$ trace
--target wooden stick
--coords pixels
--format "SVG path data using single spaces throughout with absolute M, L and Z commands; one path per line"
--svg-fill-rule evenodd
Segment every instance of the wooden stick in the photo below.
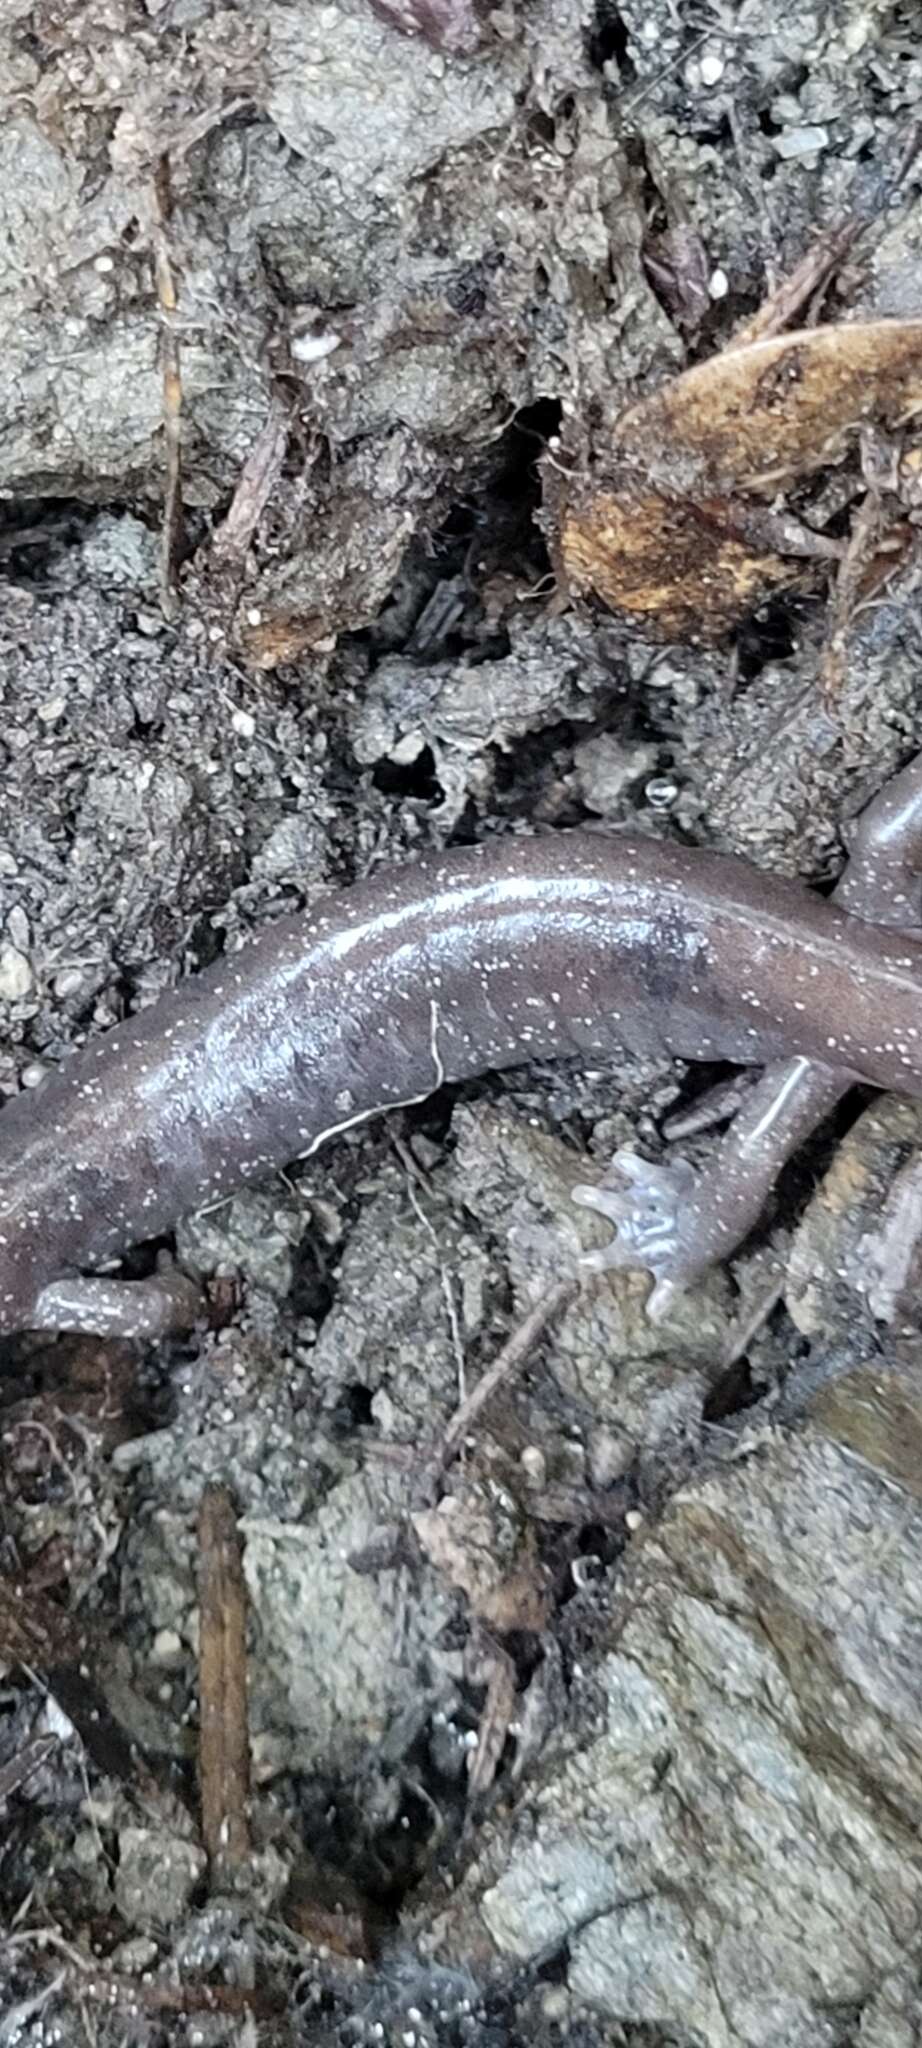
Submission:
M 249 1746 L 246 1655 L 246 1598 L 236 1511 L 227 1488 L 209 1485 L 203 1496 L 199 1516 L 199 1595 L 200 1785 L 203 1841 L 213 1867 L 239 1865 L 250 1854 L 249 1799 Z
M 454 1459 L 464 1438 L 487 1404 L 527 1361 L 533 1348 L 548 1326 L 567 1307 L 578 1291 L 578 1281 L 567 1279 L 554 1285 L 541 1299 L 512 1334 L 480 1379 L 456 1409 L 443 1434 L 433 1459 L 434 1468 L 440 1472 Z
M 166 475 L 161 552 L 161 602 L 165 617 L 173 620 L 179 612 L 177 574 L 182 535 L 182 466 L 181 433 L 182 392 L 179 339 L 176 319 L 178 302 L 170 255 L 167 227 L 172 213 L 172 191 L 169 155 L 162 154 L 155 167 L 150 190 L 151 235 L 155 279 L 161 318 L 161 364 L 163 395 L 163 418 L 166 453 Z

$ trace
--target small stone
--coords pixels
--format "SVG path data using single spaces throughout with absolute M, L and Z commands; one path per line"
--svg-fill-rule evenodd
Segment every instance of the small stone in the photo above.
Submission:
M 772 140 L 772 145 L 779 156 L 786 161 L 817 155 L 829 146 L 829 132 L 824 126 L 802 126 L 789 129 Z
M 156 1943 L 148 1937 L 138 1935 L 118 1944 L 111 1952 L 109 1959 L 111 1966 L 117 1971 L 131 1977 L 138 1977 L 144 1972 L 151 1969 L 158 1956 L 158 1948 Z
M 729 291 L 729 280 L 725 271 L 719 266 L 712 272 L 708 282 L 708 290 L 710 298 L 716 302 L 726 297 Z
M 43 1062 L 36 1060 L 29 1063 L 24 1067 L 20 1076 L 22 1088 L 31 1089 L 37 1087 L 45 1078 L 47 1069 Z
M 66 693 L 58 692 L 37 707 L 37 715 L 41 722 L 48 725 L 55 723 L 65 713 L 67 706 L 67 698 Z
M 588 1464 L 591 1483 L 596 1488 L 603 1489 L 611 1485 L 629 1470 L 633 1456 L 633 1446 L 610 1429 L 601 1428 L 594 1432 L 588 1447 Z
M 716 53 L 707 53 L 700 60 L 700 73 L 702 84 L 709 88 L 717 84 L 724 72 L 725 67 L 724 62 Z
M 256 723 L 252 714 L 239 708 L 233 712 L 231 720 L 232 729 L 240 736 L 247 739 L 253 739 L 256 728 Z
M 52 986 L 54 994 L 59 998 L 64 1000 L 76 994 L 83 987 L 84 979 L 83 971 L 75 967 L 62 969 L 54 978 Z
M 34 981 L 33 972 L 28 958 L 9 942 L 0 946 L 0 999 L 11 1002 L 21 999 L 32 989 Z
M 574 771 L 582 799 L 590 809 L 603 816 L 615 813 L 629 789 L 656 765 L 657 748 L 650 743 L 639 741 L 623 743 L 610 734 L 603 734 L 577 745 L 574 751 Z
M 152 1647 L 152 1660 L 162 1666 L 173 1666 L 182 1661 L 183 1653 L 181 1638 L 176 1630 L 162 1627 L 155 1635 Z
M 303 364 L 311 364 L 321 361 L 341 346 L 342 336 L 331 330 L 322 332 L 310 332 L 293 336 L 290 345 L 292 357 Z
M 115 1896 L 118 1909 L 127 1924 L 143 1928 L 171 1926 L 183 1917 L 194 1891 L 203 1878 L 207 1865 L 206 1854 L 193 1843 L 159 1830 L 126 1826 L 119 1834 L 119 1864 L 115 1879 Z
M 28 916 L 21 904 L 16 904 L 10 909 L 6 923 L 6 932 L 9 942 L 22 953 L 27 953 L 30 945 L 31 934 Z
M 546 1485 L 547 1477 L 547 1467 L 546 1458 L 539 1446 L 526 1446 L 521 1453 L 520 1460 L 521 1467 L 529 1485 L 538 1488 Z

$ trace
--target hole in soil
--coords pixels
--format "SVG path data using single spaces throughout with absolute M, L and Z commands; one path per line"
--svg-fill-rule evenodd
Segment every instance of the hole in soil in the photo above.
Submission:
M 135 711 L 132 722 L 131 732 L 133 737 L 141 741 L 145 741 L 161 734 L 163 730 L 163 720 L 159 718 L 151 719 L 146 719 L 142 717 Z
M 443 1143 L 450 1129 L 453 1109 L 456 1098 L 456 1090 L 448 1085 L 437 1089 L 419 1105 L 409 1105 L 404 1113 L 407 1129 L 422 1133 L 434 1143 Z
M 713 127 L 703 127 L 695 132 L 699 144 L 721 150 L 733 147 L 733 129 L 728 115 L 724 113 Z
M 294 1256 L 290 1299 L 293 1311 L 299 1317 L 308 1317 L 320 1326 L 332 1307 L 335 1295 L 326 1260 L 321 1250 L 308 1232 L 301 1241 Z
M 442 802 L 444 793 L 436 775 L 434 757 L 430 748 L 425 745 L 413 762 L 408 763 L 380 762 L 373 771 L 373 786 L 383 794 L 399 798 L 410 798 L 430 803 Z
M 355 1382 L 347 1385 L 343 1388 L 332 1414 L 337 1426 L 346 1431 L 370 1427 L 373 1420 L 373 1390 L 362 1383 Z
M 723 1374 L 712 1388 L 704 1404 L 702 1413 L 704 1422 L 715 1424 L 743 1411 L 757 1402 L 761 1398 L 763 1389 L 754 1387 L 748 1359 L 744 1356 Z
M 776 120 L 771 110 L 771 105 L 758 110 L 756 117 L 760 131 L 770 139 L 782 131 L 787 124 L 784 120 Z M 792 67 L 790 75 L 785 78 L 782 88 L 785 94 L 794 97 L 798 95 L 809 78 L 809 70 L 804 66 Z
M 544 398 L 538 400 L 518 413 L 499 443 L 492 495 L 501 502 L 533 512 L 540 504 L 541 486 L 538 462 L 550 438 L 559 431 L 563 414 L 559 401 Z
M 42 583 L 55 562 L 85 537 L 95 515 L 92 509 L 74 500 L 49 498 L 13 500 L 3 507 L 3 516 L 0 522 L 0 563 L 8 564 L 22 581 Z
M 362 650 L 373 666 L 395 651 L 419 662 L 501 659 L 508 651 L 508 638 L 501 620 L 488 625 L 481 600 L 481 588 L 497 576 L 519 578 L 526 587 L 540 584 L 550 573 L 548 552 L 535 518 L 542 497 L 539 461 L 549 437 L 560 429 L 561 407 L 555 400 L 542 399 L 518 413 L 475 467 L 425 547 L 411 541 L 392 591 L 375 622 L 346 642 Z M 431 754 L 423 753 L 408 769 L 380 763 L 373 780 L 383 794 L 434 801 L 442 797 Z
M 529 116 L 527 124 L 527 138 L 532 145 L 552 145 L 555 137 L 555 121 L 541 109 L 535 109 Z
M 636 70 L 630 58 L 628 30 L 619 10 L 610 0 L 597 0 L 594 16 L 587 33 L 586 42 L 589 61 L 594 67 L 601 71 L 606 63 L 615 62 L 623 83 L 630 83 L 636 76 Z
M 790 659 L 795 654 L 797 643 L 796 619 L 789 599 L 779 599 L 777 603 L 765 606 L 759 616 L 743 623 L 737 636 L 738 677 L 741 684 L 752 682 L 768 664 Z
M 203 914 L 195 923 L 189 935 L 188 944 L 188 951 L 196 972 L 200 972 L 212 964 L 223 955 L 225 948 L 224 935 L 216 929 L 208 916 Z

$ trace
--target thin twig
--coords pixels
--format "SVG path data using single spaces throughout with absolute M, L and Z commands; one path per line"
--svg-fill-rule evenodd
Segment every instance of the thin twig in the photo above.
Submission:
M 443 1471 L 457 1454 L 458 1449 L 487 1404 L 527 1361 L 535 1345 L 553 1320 L 557 1318 L 577 1295 L 579 1284 L 577 1280 L 568 1278 L 548 1290 L 513 1333 L 450 1420 L 433 1455 L 433 1469 Z
M 256 529 L 280 477 L 286 450 L 291 418 L 291 406 L 275 388 L 271 394 L 266 419 L 243 465 L 228 512 L 214 534 L 211 545 L 212 558 L 219 564 L 242 564 Z
M 415 1192 L 414 1180 L 425 1185 L 425 1179 L 408 1146 L 396 1133 L 391 1141 L 407 1173 L 407 1194 L 411 1207 L 430 1238 L 438 1258 L 441 1287 L 455 1360 L 459 1402 L 463 1403 L 466 1397 L 466 1361 L 457 1308 L 450 1274 L 442 1257 L 437 1233 L 434 1226 L 424 1210 Z
M 33 1738 L 0 1769 L 0 1806 L 36 1773 L 59 1746 L 58 1738 L 52 1734 Z
M 831 618 L 821 657 L 819 680 L 820 694 L 827 708 L 831 708 L 840 696 L 845 677 L 849 639 L 855 614 L 858 608 L 861 586 L 881 537 L 882 513 L 880 498 L 874 489 L 869 488 L 863 501 L 853 516 L 845 553 L 838 570 L 830 608 Z
M 250 1854 L 249 1799 L 249 1745 L 246 1652 L 246 1598 L 236 1514 L 229 1492 L 222 1486 L 209 1486 L 203 1495 L 199 1516 L 199 1596 L 200 1782 L 203 1842 L 214 1869 L 239 1865 Z
M 477 1733 L 477 1746 L 468 1757 L 469 1793 L 471 1800 L 478 1800 L 488 1791 L 494 1782 L 513 1718 L 517 1695 L 516 1671 L 512 1658 L 499 1644 L 491 1642 L 486 1663 L 488 1677 L 486 1697 Z
M 721 1371 L 726 1372 L 742 1359 L 757 1332 L 768 1320 L 784 1294 L 785 1280 L 783 1275 L 774 1279 L 769 1286 L 760 1294 L 747 1316 L 731 1333 L 726 1350 L 721 1360 Z
M 150 230 L 161 325 L 160 351 L 163 399 L 163 420 L 166 455 L 166 474 L 161 552 L 161 602 L 165 617 L 173 620 L 180 610 L 176 579 L 182 534 L 182 486 L 181 439 L 182 386 L 177 316 L 178 301 L 169 248 L 168 228 L 173 206 L 169 155 L 159 156 L 150 184 Z

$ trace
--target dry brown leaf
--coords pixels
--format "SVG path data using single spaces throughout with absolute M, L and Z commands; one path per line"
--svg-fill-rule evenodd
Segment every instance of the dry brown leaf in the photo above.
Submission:
M 241 627 L 238 638 L 241 655 L 248 666 L 269 673 L 281 665 L 296 661 L 303 654 L 329 643 L 329 625 L 317 617 L 306 619 L 290 616 L 279 615 L 260 620 L 254 625 L 246 623 Z
M 630 485 L 618 492 L 599 491 L 564 521 L 561 538 L 567 581 L 576 592 L 592 592 L 612 608 L 643 619 L 668 638 L 685 639 L 703 633 L 717 639 L 776 590 L 805 580 L 803 565 L 770 552 L 760 553 L 730 530 L 732 505 L 716 499 L 700 505 L 691 500 L 674 499 Z
M 674 490 L 679 483 L 768 494 L 840 457 L 848 438 L 869 420 L 899 426 L 922 407 L 922 321 L 880 321 L 802 330 L 728 350 L 686 372 L 622 415 L 615 432 L 615 460 L 643 462 L 646 472 Z
M 572 491 L 560 514 L 558 552 L 562 573 L 573 591 L 594 594 L 664 637 L 720 638 L 773 591 L 804 582 L 804 565 L 781 544 L 769 547 L 745 527 L 745 504 L 777 497 L 784 488 L 842 457 L 862 427 L 871 421 L 898 428 L 922 410 L 922 321 L 884 321 L 809 329 L 732 348 L 676 378 L 621 414 L 608 447 Z

